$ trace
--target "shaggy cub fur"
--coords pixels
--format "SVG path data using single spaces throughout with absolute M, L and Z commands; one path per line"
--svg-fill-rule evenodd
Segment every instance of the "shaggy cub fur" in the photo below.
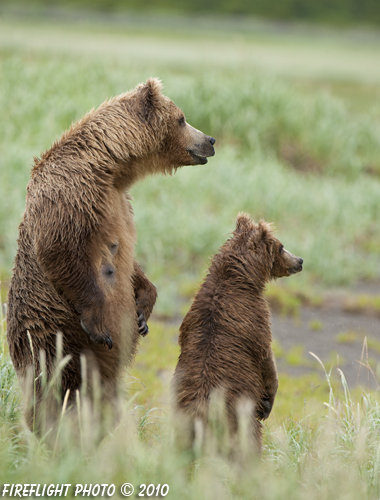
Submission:
M 175 410 L 189 421 L 192 430 L 196 419 L 207 422 L 210 397 L 213 391 L 220 389 L 223 393 L 230 437 L 237 435 L 239 417 L 238 412 L 239 400 L 251 402 L 250 423 L 250 433 L 253 448 L 261 451 L 261 426 L 258 420 L 267 418 L 272 408 L 278 385 L 275 362 L 271 346 L 272 339 L 269 308 L 264 295 L 266 283 L 273 279 L 301 272 L 303 260 L 285 250 L 279 240 L 274 237 L 271 225 L 261 221 L 258 225 L 245 214 L 239 214 L 233 235 L 221 248 L 219 252 L 213 259 L 206 278 L 180 328 L 179 342 L 181 350 L 173 381 L 174 401 Z

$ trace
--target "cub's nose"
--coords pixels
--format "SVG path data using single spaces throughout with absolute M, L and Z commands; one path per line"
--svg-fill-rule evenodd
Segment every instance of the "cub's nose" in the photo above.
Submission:
M 213 137 L 209 137 L 209 142 L 210 140 L 211 145 L 214 145 L 216 141 Z
M 303 260 L 304 259 L 300 258 L 298 259 L 300 264 L 302 265 L 303 264 Z

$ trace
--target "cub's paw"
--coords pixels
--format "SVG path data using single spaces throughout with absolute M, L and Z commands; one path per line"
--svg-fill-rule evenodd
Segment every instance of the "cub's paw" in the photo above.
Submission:
M 83 330 L 86 332 L 92 342 L 106 346 L 111 349 L 113 345 L 113 340 L 109 333 L 107 328 L 99 328 L 95 322 L 87 321 L 82 318 L 80 323 Z
M 272 403 L 266 398 L 261 399 L 261 400 L 256 412 L 256 417 L 260 420 L 264 420 L 268 418 L 272 409 Z
M 149 330 L 146 320 L 144 312 L 139 312 L 138 310 L 138 327 L 140 335 L 144 337 L 148 334 Z

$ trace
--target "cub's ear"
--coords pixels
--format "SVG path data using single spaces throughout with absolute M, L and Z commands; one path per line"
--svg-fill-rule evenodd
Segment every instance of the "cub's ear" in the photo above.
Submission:
M 263 238 L 269 236 L 271 236 L 274 230 L 274 227 L 272 223 L 268 223 L 263 220 L 260 220 L 259 226 L 259 230 L 261 233 Z
M 273 225 L 262 220 L 261 219 L 259 223 L 256 227 L 254 233 L 253 231 L 252 240 L 255 242 L 259 242 L 261 241 L 265 243 L 270 243 L 273 239 L 273 233 L 274 229 Z
M 145 83 L 141 84 L 137 87 L 138 93 L 140 97 L 141 109 L 145 119 L 148 120 L 153 112 L 159 108 L 162 97 L 162 90 L 163 86 L 161 82 L 158 78 L 149 78 Z
M 244 232 L 248 232 L 253 231 L 255 227 L 255 223 L 250 218 L 249 214 L 242 212 L 238 214 L 236 221 L 236 225 L 235 232 L 236 234 L 240 234 Z

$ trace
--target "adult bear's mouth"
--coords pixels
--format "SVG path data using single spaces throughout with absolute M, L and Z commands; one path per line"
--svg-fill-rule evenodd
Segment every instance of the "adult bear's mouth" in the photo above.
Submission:
M 302 263 L 303 265 L 303 259 L 299 258 L 297 264 L 294 266 L 288 269 L 289 274 L 295 274 L 302 271 L 303 269 Z
M 194 161 L 193 165 L 203 165 L 208 162 L 207 158 L 215 155 L 214 145 L 216 141 L 213 137 L 205 135 L 203 133 L 187 124 L 188 134 L 186 151 L 187 151 Z
M 188 152 L 191 156 L 196 162 L 195 164 L 203 164 L 201 165 L 208 163 L 207 157 L 193 153 L 195 152 L 191 150 L 187 150 Z

